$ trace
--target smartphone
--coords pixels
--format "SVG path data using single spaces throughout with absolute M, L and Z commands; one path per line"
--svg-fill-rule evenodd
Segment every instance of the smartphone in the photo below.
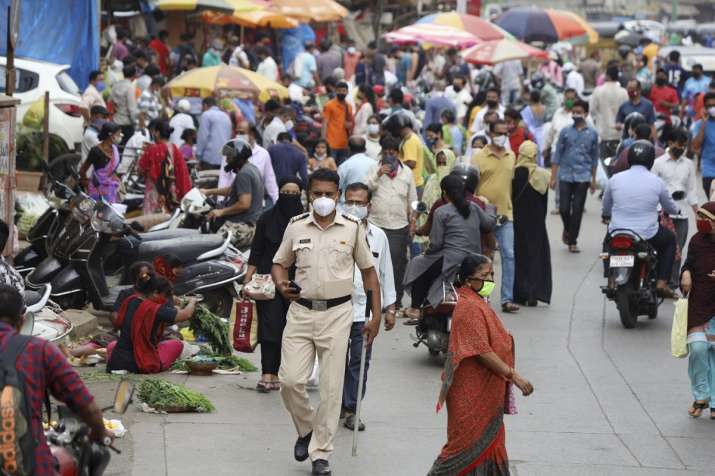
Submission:
M 294 290 L 296 292 L 294 293 L 300 294 L 300 293 L 302 289 L 296 282 L 291 280 L 288 286 Z

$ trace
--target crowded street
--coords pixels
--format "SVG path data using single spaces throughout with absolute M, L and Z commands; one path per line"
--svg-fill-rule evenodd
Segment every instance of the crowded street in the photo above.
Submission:
M 1 476 L 212 475 L 410 476 L 709 475 L 715 473 L 715 158 L 715 3 L 702 1 L 616 0 L 539 2 L 460 0 L 84 0 L 0 0 L 0 111 L 0 472 Z

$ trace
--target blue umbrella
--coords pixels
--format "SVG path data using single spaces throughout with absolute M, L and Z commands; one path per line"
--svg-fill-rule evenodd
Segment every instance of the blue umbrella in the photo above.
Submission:
M 585 28 L 573 16 L 560 11 L 535 7 L 519 7 L 511 8 L 496 19 L 495 23 L 502 28 L 510 33 L 523 42 L 534 42 L 553 43 L 586 34 Z

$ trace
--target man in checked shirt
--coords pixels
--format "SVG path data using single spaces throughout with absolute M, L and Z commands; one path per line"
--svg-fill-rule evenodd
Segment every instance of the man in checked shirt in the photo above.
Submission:
M 51 454 L 45 438 L 42 423 L 42 413 L 46 392 L 65 404 L 83 421 L 89 426 L 91 439 L 100 443 L 108 435 L 104 427 L 102 413 L 76 371 L 70 366 L 65 357 L 55 345 L 41 338 L 30 337 L 15 363 L 18 374 L 25 382 L 25 397 L 29 406 L 32 421 L 31 426 L 32 435 L 37 444 L 34 455 L 35 461 L 33 476 L 56 476 L 55 459 Z M 19 292 L 12 286 L 0 284 L 0 361 L 2 361 L 9 344 L 16 339 L 21 339 L 19 332 L 24 320 L 25 306 L 23 299 Z

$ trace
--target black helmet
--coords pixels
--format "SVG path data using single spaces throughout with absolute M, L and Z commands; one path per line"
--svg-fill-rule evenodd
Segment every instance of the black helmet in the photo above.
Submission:
M 655 147 L 650 141 L 644 140 L 637 140 L 629 148 L 627 157 L 630 166 L 640 165 L 645 167 L 650 170 L 653 165 L 655 158 Z
M 243 139 L 234 139 L 227 142 L 223 145 L 222 153 L 226 158 L 226 165 L 223 169 L 227 172 L 235 170 L 241 165 L 245 163 L 252 156 L 253 152 L 250 144 Z
M 624 121 L 624 131 L 623 136 L 628 137 L 631 130 L 635 130 L 638 125 L 646 123 L 646 120 L 642 113 L 636 112 L 632 112 L 627 115 Z
M 405 113 L 401 111 L 396 111 L 388 116 L 383 122 L 382 125 L 383 130 L 385 130 L 395 137 L 400 137 L 400 133 L 403 128 L 408 127 L 412 127 L 412 122 L 409 116 Z
M 632 50 L 630 46 L 625 44 L 620 44 L 622 45 L 619 45 L 617 50 L 619 55 L 623 58 L 625 59 L 627 56 Z
M 459 164 L 454 167 L 450 173 L 450 174 L 460 176 L 464 180 L 465 184 L 465 189 L 471 193 L 475 193 L 479 185 L 480 179 L 480 173 L 478 169 L 470 165 Z
M 531 77 L 530 84 L 532 89 L 536 89 L 539 90 L 543 88 L 545 84 L 545 77 L 542 73 L 536 72 Z

